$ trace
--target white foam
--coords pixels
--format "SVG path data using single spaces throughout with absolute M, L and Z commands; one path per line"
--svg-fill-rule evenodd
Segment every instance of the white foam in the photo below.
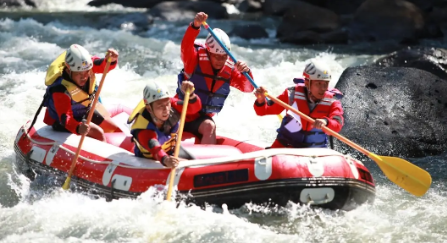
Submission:
M 33 20 L 25 19 L 16 22 L 9 20 L 0 20 L 0 159 L 2 165 L 0 169 L 1 194 L 0 199 L 0 241 L 5 242 L 215 242 L 389 242 L 397 240 L 403 242 L 446 242 L 447 238 L 444 227 L 447 223 L 445 183 L 434 177 L 434 185 L 426 196 L 417 199 L 388 181 L 382 173 L 369 162 L 366 166 L 375 169 L 373 175 L 377 183 L 377 197 L 373 205 L 365 205 L 351 212 L 329 211 L 291 204 L 283 209 L 276 208 L 270 209 L 250 204 L 240 209 L 227 211 L 223 214 L 214 207 L 207 207 L 203 210 L 196 207 L 186 207 L 183 203 L 177 209 L 173 203 L 163 202 L 164 198 L 156 188 L 152 188 L 136 200 L 120 200 L 109 203 L 76 193 L 68 193 L 57 190 L 35 201 L 25 200 L 28 189 L 27 180 L 14 174 L 11 168 L 14 159 L 13 144 L 18 128 L 32 117 L 40 102 L 45 90 L 43 83 L 46 68 L 52 60 L 71 43 L 83 44 L 93 53 L 103 54 L 108 47 L 116 47 L 120 52 L 119 67 L 107 76 L 102 97 L 105 103 L 122 103 L 133 108 L 140 100 L 145 83 L 155 79 L 164 82 L 174 91 L 177 73 L 180 69 L 180 39 L 187 27 L 165 22 L 157 23 L 148 33 L 147 39 L 122 31 L 97 30 L 89 27 L 71 27 L 59 23 L 40 24 Z M 306 61 L 320 54 L 333 69 L 335 80 L 347 66 L 370 62 L 376 56 L 325 53 L 295 46 L 279 49 L 273 41 L 262 48 L 248 47 L 254 42 L 233 39 L 233 53 L 237 58 L 247 62 L 252 69 L 257 83 L 268 87 L 272 95 L 278 95 L 288 86 L 293 85 L 292 79 L 301 73 Z M 252 108 L 255 98 L 253 94 L 245 94 L 233 89 L 222 113 L 215 117 L 219 134 L 242 140 L 255 140 L 269 145 L 274 140 L 279 121 L 275 116 L 257 117 Z M 76 9 L 75 5 L 86 1 L 64 2 L 65 7 Z M 221 21 L 211 27 L 224 27 L 228 21 Z M 52 0 L 47 4 L 57 4 L 57 0 Z M 10 182 L 5 178 L 8 173 L 11 177 Z M 201 37 L 207 36 L 202 30 Z M 436 161 L 439 165 L 444 161 Z

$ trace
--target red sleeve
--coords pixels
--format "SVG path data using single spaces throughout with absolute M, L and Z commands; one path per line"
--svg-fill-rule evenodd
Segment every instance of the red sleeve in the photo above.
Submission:
M 65 124 L 60 123 L 68 130 L 73 133 L 79 135 L 76 130 L 77 126 L 81 123 L 74 119 L 71 104 L 71 100 L 70 96 L 64 93 L 60 92 L 54 92 L 52 95 L 54 102 L 55 108 L 60 121 L 64 121 L 65 119 Z
M 344 120 L 343 115 L 344 114 L 342 106 L 340 101 L 338 100 L 337 100 L 333 102 L 331 106 L 331 110 L 327 118 L 326 116 L 325 119 L 327 119 L 328 123 L 327 127 L 332 130 L 338 133 L 339 132 L 340 132 L 344 124 Z
M 195 96 L 194 98 L 189 100 L 187 110 L 187 115 L 190 115 L 198 113 L 202 108 L 201 100 L 200 99 L 198 95 L 193 95 Z M 175 97 L 171 98 L 171 106 L 176 110 L 181 113 L 182 112 L 183 104 L 183 100 L 179 99 L 177 94 Z
M 139 131 L 137 135 L 137 139 L 141 146 L 142 146 L 152 154 L 154 159 L 158 161 L 161 161 L 164 156 L 167 156 L 166 152 L 163 150 L 158 140 L 158 137 L 155 131 L 151 130 L 144 129 Z
M 92 69 L 94 73 L 103 73 L 106 65 L 106 63 L 104 60 L 104 58 L 100 58 L 96 56 L 92 56 L 93 65 Z M 116 61 L 117 62 L 112 62 L 110 65 L 108 72 L 114 69 L 116 66 L 118 62 Z
M 181 58 L 184 65 L 184 69 L 185 73 L 189 74 L 193 73 L 198 61 L 197 55 L 198 55 L 196 48 L 194 46 L 194 42 L 200 32 L 200 28 L 198 29 L 194 29 L 190 24 L 187 29 L 182 40 L 181 45 Z
M 278 104 L 273 102 L 274 101 L 267 101 L 262 104 L 258 104 L 255 100 L 254 107 L 255 111 L 258 116 L 269 115 L 276 115 L 281 113 L 285 108 Z M 277 97 L 280 100 L 288 104 L 289 103 L 288 99 L 289 101 L 288 89 L 286 89 L 282 94 Z
M 244 74 L 234 69 L 232 73 L 231 86 L 238 89 L 243 92 L 249 93 L 254 91 L 254 88 L 250 81 L 246 78 Z M 251 71 L 250 70 L 249 75 L 253 80 L 253 77 Z

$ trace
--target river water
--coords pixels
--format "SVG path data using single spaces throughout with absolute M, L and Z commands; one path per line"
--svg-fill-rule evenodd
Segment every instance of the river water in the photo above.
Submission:
M 13 143 L 18 128 L 33 116 L 39 105 L 45 90 L 44 79 L 46 69 L 53 59 L 73 43 L 81 44 L 93 54 L 103 56 L 108 47 L 113 47 L 120 52 L 119 66 L 107 76 L 101 96 L 105 104 L 120 103 L 130 107 L 135 106 L 141 98 L 145 83 L 151 80 L 164 81 L 174 92 L 176 84 L 176 76 L 182 65 L 179 54 L 181 41 L 187 22 L 175 23 L 156 21 L 149 31 L 138 35 L 126 30 L 98 29 L 76 23 L 76 19 L 81 16 L 108 11 L 118 13 L 143 11 L 114 5 L 102 8 L 85 7 L 86 1 L 37 1 L 38 10 L 22 9 L 0 11 L 0 223 L 0 242 L 286 242 L 447 242 L 447 187 L 447 155 L 408 160 L 429 171 L 433 178 L 433 186 L 424 197 L 416 198 L 389 182 L 373 161 L 364 161 L 376 180 L 378 196 L 372 205 L 364 205 L 350 212 L 313 209 L 291 203 L 283 208 L 267 208 L 257 205 L 248 204 L 237 210 L 223 210 L 219 207 L 209 206 L 205 209 L 181 204 L 177 209 L 173 203 L 165 202 L 155 189 L 151 189 L 136 200 L 118 200 L 109 203 L 80 194 L 41 188 L 49 182 L 29 182 L 23 175 L 17 174 L 13 167 L 14 156 Z M 336 81 L 346 67 L 371 63 L 380 56 L 351 51 L 357 47 L 320 46 L 302 47 L 277 43 L 274 37 L 277 21 L 266 19 L 260 23 L 267 28 L 270 38 L 248 41 L 238 38 L 231 38 L 233 54 L 239 59 L 247 62 L 253 71 L 256 83 L 269 88 L 271 94 L 279 94 L 301 73 L 305 64 L 310 58 L 319 57 L 328 62 L 332 69 Z M 252 107 L 255 97 L 233 89 L 224 109 L 216 118 L 219 134 L 238 139 L 248 139 L 270 144 L 274 139 L 279 122 L 276 117 L 256 117 Z M 12 13 L 21 14 L 38 13 L 47 17 L 70 10 L 71 20 L 40 23 L 31 18 L 4 18 Z M 209 26 L 229 30 L 239 21 L 211 21 Z M 199 38 L 204 38 L 207 33 L 203 30 Z

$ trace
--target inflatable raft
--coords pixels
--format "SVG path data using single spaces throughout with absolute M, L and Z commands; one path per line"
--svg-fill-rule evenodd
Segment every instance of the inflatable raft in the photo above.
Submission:
M 217 145 L 201 145 L 190 135 L 184 133 L 185 140 L 182 145 L 195 159 L 181 162 L 176 171 L 174 187 L 177 191 L 178 198 L 201 205 L 205 203 L 220 205 L 224 203 L 230 208 L 236 208 L 250 202 L 258 204 L 268 203 L 283 206 L 289 201 L 332 209 L 350 210 L 368 201 L 373 202 L 375 195 L 375 186 L 370 172 L 360 161 L 330 149 L 319 148 L 309 149 L 266 149 L 248 142 L 239 141 L 219 135 Z M 100 195 L 108 199 L 135 198 L 153 186 L 166 185 L 169 181 L 170 169 L 163 166 L 157 161 L 135 157 L 133 153 L 133 145 L 129 132 L 107 134 L 107 143 L 86 137 L 71 182 L 76 188 Z M 31 180 L 41 173 L 49 173 L 65 179 L 80 140 L 80 136 L 67 133 L 54 131 L 51 127 L 39 122 L 29 129 L 30 121 L 19 129 L 14 145 L 16 156 L 16 167 Z M 122 113 L 116 116 L 129 116 Z

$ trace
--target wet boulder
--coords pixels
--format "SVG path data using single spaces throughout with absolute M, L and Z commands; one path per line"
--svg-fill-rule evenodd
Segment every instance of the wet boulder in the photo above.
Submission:
M 34 1 L 30 0 L 0 0 L 0 7 L 23 7 L 24 5 L 27 6 L 36 7 L 36 5 Z
M 229 34 L 229 35 L 234 36 L 238 36 L 245 39 L 251 39 L 268 38 L 269 36 L 266 30 L 261 26 L 257 24 L 242 24 L 240 25 L 236 25 Z
M 350 26 L 350 39 L 355 40 L 362 40 L 375 41 L 388 40 L 392 39 L 401 42 L 410 42 L 416 40 L 424 30 L 423 30 L 425 23 L 424 18 L 424 14 L 415 4 L 402 0 L 367 0 L 356 10 L 353 21 Z
M 304 2 L 323 8 L 334 11 L 336 13 L 342 15 L 353 14 L 362 3 L 367 0 L 348 0 L 350 1 L 342 0 L 265 0 L 263 5 L 264 13 L 268 15 L 277 15 L 282 16 L 288 9 L 300 4 L 300 2 Z
M 348 0 L 350 1 L 342 0 L 324 0 L 324 5 L 321 7 L 324 7 L 333 11 L 338 14 L 342 15 L 353 14 L 357 9 L 365 0 Z M 312 2 L 315 0 L 307 0 Z
M 262 11 L 264 1 L 262 0 L 244 0 L 239 4 L 238 5 L 238 9 L 239 11 L 248 13 L 253 12 L 258 12 Z
M 144 8 L 151 8 L 161 2 L 163 2 L 163 0 L 93 0 L 88 3 L 89 6 L 99 7 L 104 5 L 111 4 L 119 4 L 125 7 Z
M 123 15 L 118 15 L 114 16 L 109 15 L 101 16 L 100 20 L 104 27 L 105 28 L 116 28 L 131 31 L 136 33 L 141 32 L 147 31 L 153 23 L 153 17 L 145 13 L 135 12 L 137 13 L 131 13 Z
M 288 9 L 297 5 L 301 2 L 300 1 L 294 0 L 266 0 L 263 4 L 263 11 L 265 15 L 271 15 L 282 16 Z
M 329 10 L 303 2 L 297 1 L 294 6 L 287 9 L 283 17 L 282 21 L 277 30 L 277 37 L 281 40 L 288 40 L 295 35 L 300 34 L 300 32 L 306 32 L 325 33 L 330 32 L 336 30 L 340 27 L 340 20 L 338 16 L 333 12 Z
M 447 50 L 441 48 L 418 47 L 414 48 L 408 48 L 398 51 L 392 53 L 383 57 L 382 57 L 375 61 L 374 65 L 382 67 L 411 67 L 427 71 L 443 79 L 447 80 L 447 72 L 445 71 L 447 67 Z
M 228 19 L 229 15 L 225 7 L 218 3 L 205 1 L 201 2 L 179 2 L 168 1 L 157 4 L 147 12 L 154 17 L 157 17 L 161 19 L 171 21 L 188 20 L 193 20 L 197 12 L 204 12 L 208 14 L 210 18 L 217 19 Z
M 447 151 L 447 95 L 447 81 L 442 79 L 435 75 L 419 69 L 402 67 L 387 67 L 364 66 L 347 68 L 341 76 L 336 86 L 345 94 L 342 103 L 345 113 L 345 125 L 342 130 L 341 134 L 372 152 L 382 155 L 410 157 L 421 157 L 438 154 Z M 355 151 L 338 140 L 335 145 L 343 151 L 347 150 L 351 152 Z
M 28 11 L 24 12 L 14 11 L 10 11 L 4 14 L 4 17 L 9 18 L 12 20 L 17 21 L 24 18 L 31 18 L 40 23 L 47 24 L 56 21 L 68 26 L 88 26 L 91 28 L 101 29 L 105 28 L 110 29 L 120 29 L 134 33 L 146 32 L 151 26 L 153 22 L 153 18 L 146 13 L 142 12 L 127 13 L 117 12 L 104 13 L 92 11 L 93 12 L 75 12 L 68 14 L 65 12 L 56 12 L 49 14 L 45 12 L 35 11 Z M 76 22 L 72 20 L 76 18 Z
M 425 12 L 429 12 L 438 4 L 436 0 L 407 0 L 407 1 L 412 3 Z
M 440 37 L 447 36 L 447 6 L 442 6 L 444 7 L 437 7 L 432 10 L 432 11 L 428 13 L 427 18 L 428 25 L 427 30 L 428 34 L 434 37 Z

